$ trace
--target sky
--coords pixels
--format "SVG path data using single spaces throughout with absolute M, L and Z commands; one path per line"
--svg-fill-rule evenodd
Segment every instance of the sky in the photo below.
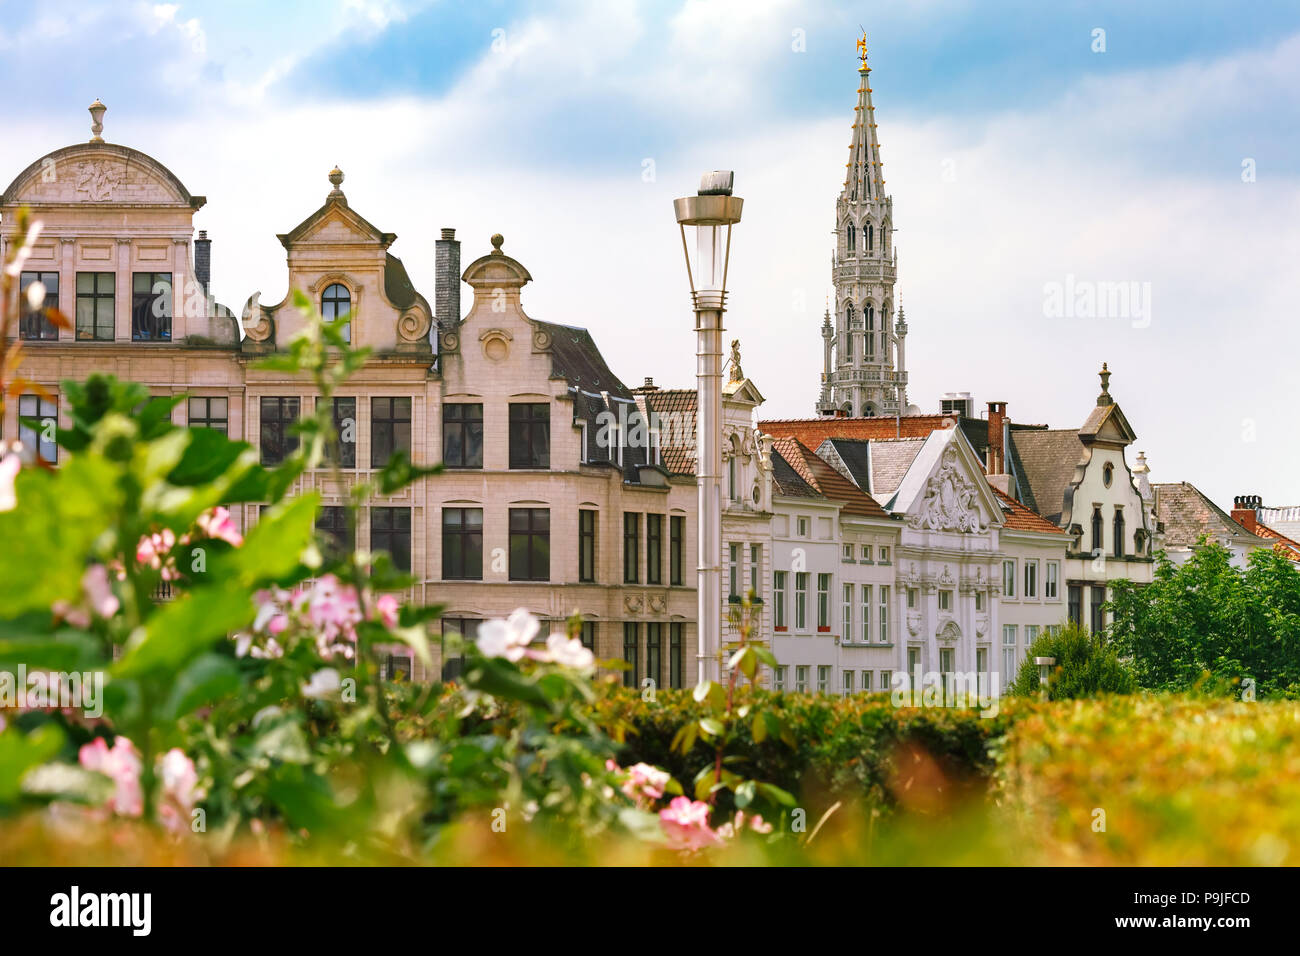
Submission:
M 760 418 L 812 416 L 823 362 L 820 322 L 830 284 L 831 234 L 858 86 L 855 40 L 866 29 L 886 189 L 893 197 L 901 299 L 908 315 L 909 402 L 935 412 L 945 391 L 969 391 L 978 407 L 1004 400 L 1013 421 L 1077 428 L 1093 408 L 1104 360 L 1119 402 L 1157 481 L 1189 481 L 1228 509 L 1235 494 L 1262 494 L 1267 505 L 1300 505 L 1300 454 L 1292 385 L 1300 347 L 1296 290 L 1300 252 L 1300 5 L 1289 3 L 923 1 L 866 3 L 707 0 L 524 3 L 337 0 L 161 4 L 0 0 L 0 177 L 7 182 L 44 153 L 89 138 L 89 102 L 106 103 L 105 138 L 151 154 L 209 202 L 194 221 L 213 238 L 213 289 L 236 309 L 256 290 L 273 303 L 287 291 L 284 250 L 276 240 L 322 204 L 336 163 L 351 207 L 390 233 L 416 287 L 433 299 L 434 242 L 442 226 L 456 227 L 464 265 L 489 251 L 494 232 L 534 278 L 522 300 L 532 318 L 590 328 L 612 369 L 629 385 L 694 386 L 695 347 L 687 281 L 671 199 L 694 193 L 703 170 L 731 169 L 746 207 L 733 239 L 726 337 L 741 339 L 744 370 L 766 397 Z M 1129 282 L 1149 309 L 1127 318 L 1051 314 L 1050 290 Z

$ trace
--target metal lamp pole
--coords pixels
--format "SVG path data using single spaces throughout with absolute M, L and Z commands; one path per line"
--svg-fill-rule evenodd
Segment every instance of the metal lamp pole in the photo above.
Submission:
M 697 682 L 720 679 L 721 624 L 722 408 L 721 396 L 722 328 L 732 225 L 740 221 L 743 200 L 732 195 L 734 175 L 731 171 L 716 171 L 704 174 L 697 196 L 674 200 L 675 215 L 680 228 L 696 318 L 697 348 L 697 415 L 696 474 L 698 490 L 697 631 L 698 635 Z M 694 265 L 684 229 L 691 225 L 697 238 Z

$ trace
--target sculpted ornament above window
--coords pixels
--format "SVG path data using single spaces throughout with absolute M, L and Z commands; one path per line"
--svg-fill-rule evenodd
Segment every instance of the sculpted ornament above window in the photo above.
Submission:
M 88 199 L 93 202 L 100 202 L 110 200 L 113 190 L 119 183 L 118 174 L 105 163 L 99 162 L 84 162 L 78 164 L 76 191 L 86 193 Z

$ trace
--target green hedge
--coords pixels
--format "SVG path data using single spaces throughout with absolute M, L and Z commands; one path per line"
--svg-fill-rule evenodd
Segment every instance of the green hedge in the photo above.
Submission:
M 838 696 L 748 691 L 738 694 L 737 702 L 777 711 L 791 729 L 794 746 L 770 737 L 756 744 L 747 728 L 728 755 L 743 760 L 744 774 L 776 785 L 795 795 L 810 812 L 817 813 L 839 800 L 887 810 L 896 804 L 910 773 L 939 771 L 943 788 L 953 796 L 985 791 L 996 767 L 992 744 L 1005 734 L 1011 719 L 1003 710 L 993 717 L 982 717 L 978 711 L 943 708 L 895 707 L 887 694 Z M 667 769 L 687 788 L 700 769 L 713 763 L 713 749 L 700 741 L 687 756 L 672 751 L 671 744 L 679 728 L 704 713 L 688 691 L 657 691 L 654 701 L 646 701 L 633 691 L 618 689 L 595 704 L 598 718 L 624 741 L 618 760 L 623 767 L 640 761 Z

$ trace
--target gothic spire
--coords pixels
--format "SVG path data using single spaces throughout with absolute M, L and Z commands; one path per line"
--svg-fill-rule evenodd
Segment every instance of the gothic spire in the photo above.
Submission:
M 882 198 L 884 194 L 883 166 L 881 160 L 870 82 L 871 67 L 867 65 L 866 33 L 857 42 L 860 60 L 858 96 L 851 136 L 849 161 L 846 165 L 846 177 L 842 199 L 848 202 Z

